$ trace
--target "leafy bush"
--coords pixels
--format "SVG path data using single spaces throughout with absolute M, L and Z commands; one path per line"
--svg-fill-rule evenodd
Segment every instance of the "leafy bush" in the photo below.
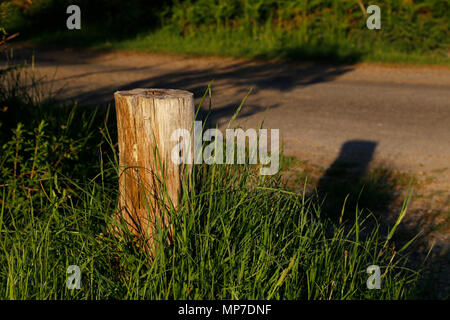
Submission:
M 430 0 L 414 1 L 380 1 L 376 3 L 381 7 L 382 30 L 374 32 L 367 32 L 364 14 L 357 1 L 340 1 L 330 0 L 314 1 L 296 0 L 292 1 L 264 0 L 253 1 L 245 0 L 190 0 L 186 1 L 175 1 L 168 19 L 168 23 L 177 28 L 179 32 L 198 34 L 197 30 L 206 27 L 220 29 L 237 30 L 247 30 L 253 35 L 264 34 L 268 28 L 277 30 L 288 39 L 293 40 L 297 38 L 293 34 L 300 34 L 303 38 L 303 42 L 308 42 L 310 38 L 319 43 L 349 41 L 358 45 L 362 44 L 371 47 L 374 41 L 387 43 L 397 49 L 404 51 L 419 49 L 424 51 L 437 50 L 445 51 L 449 49 L 450 42 L 448 38 L 450 15 L 449 1 Z
M 368 30 L 361 1 L 321 0 L 317 1 L 295 0 L 181 0 L 148 2 L 143 0 L 120 1 L 116 0 L 42 0 L 30 2 L 23 0 L 3 0 L 0 4 L 0 24 L 12 32 L 21 31 L 22 35 L 29 36 L 44 42 L 80 45 L 106 44 L 138 33 L 138 41 L 129 45 L 132 49 L 143 47 L 153 51 L 223 55 L 256 58 L 307 59 L 322 59 L 351 62 L 364 58 L 379 61 L 404 61 L 423 61 L 422 56 L 429 57 L 428 61 L 447 61 L 450 47 L 449 32 L 450 10 L 448 1 L 434 0 L 420 0 L 410 1 L 398 0 L 377 2 L 381 9 L 381 30 Z M 82 13 L 82 30 L 74 32 L 68 31 L 65 26 L 66 9 L 69 4 L 80 5 Z M 139 42 L 144 32 L 149 36 Z

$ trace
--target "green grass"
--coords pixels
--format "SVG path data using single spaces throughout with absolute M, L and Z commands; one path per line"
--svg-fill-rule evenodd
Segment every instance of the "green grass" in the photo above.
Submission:
M 224 165 L 196 166 L 185 187 L 177 210 L 172 207 L 164 209 L 173 225 L 173 241 L 167 242 L 167 230 L 157 230 L 158 244 L 154 259 L 138 247 L 136 241 L 123 224 L 124 233 L 117 237 L 107 232 L 115 223 L 113 219 L 117 204 L 118 172 L 114 114 L 109 110 L 94 112 L 92 108 L 75 108 L 71 106 L 58 106 L 47 96 L 34 97 L 24 78 L 26 70 L 21 69 L 2 74 L 0 100 L 3 108 L 0 144 L 0 298 L 5 299 L 348 299 L 404 299 L 417 297 L 417 286 L 420 273 L 409 268 L 407 246 L 396 245 L 395 231 L 406 211 L 406 206 L 400 210 L 398 220 L 387 235 L 381 232 L 376 216 L 356 208 L 351 224 L 335 223 L 322 214 L 321 206 L 303 192 L 290 192 L 281 181 L 281 176 L 260 176 L 254 165 L 228 166 Z M 82 272 L 82 290 L 68 290 L 65 285 L 68 265 L 79 265 Z M 382 276 L 382 290 L 367 290 L 367 266 L 380 265 Z M 39 79 L 33 79 L 32 87 L 39 86 Z
M 205 31 L 189 35 L 182 35 L 174 32 L 169 28 L 163 28 L 123 39 L 107 38 L 98 33 L 87 31 L 74 32 L 64 31 L 45 34 L 31 38 L 30 41 L 40 44 L 67 45 L 78 47 L 88 47 L 97 49 L 136 51 L 140 52 L 172 54 L 194 56 L 207 56 L 289 61 L 317 61 L 341 63 L 370 62 L 376 62 L 415 65 L 439 65 L 450 66 L 450 61 L 448 57 L 438 52 L 423 52 L 419 50 L 413 50 L 407 52 L 390 47 L 387 43 L 373 47 L 366 43 L 355 43 L 352 39 L 338 41 L 334 40 L 326 41 L 317 41 L 313 39 L 306 42 L 301 40 L 299 34 L 283 35 L 274 31 L 262 31 L 256 38 L 244 31 Z
M 103 49 L 113 49 L 149 52 L 153 52 L 199 56 L 223 56 L 239 58 L 260 59 L 272 59 L 284 61 L 319 61 L 345 63 L 364 62 L 378 62 L 419 65 L 426 64 L 446 65 L 450 67 L 450 60 L 445 56 L 435 53 L 423 53 L 418 50 L 407 52 L 394 49 L 386 45 L 380 45 L 373 48 L 366 45 L 358 44 L 351 40 L 310 41 L 306 42 L 299 39 L 298 35 L 279 35 L 275 32 L 269 31 L 263 31 L 256 37 L 250 35 L 245 32 L 203 32 L 190 36 L 184 36 L 170 32 L 170 30 L 161 29 L 126 40 L 111 41 L 101 42 L 93 47 Z

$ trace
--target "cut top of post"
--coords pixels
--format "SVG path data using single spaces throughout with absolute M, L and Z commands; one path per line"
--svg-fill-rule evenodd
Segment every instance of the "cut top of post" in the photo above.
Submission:
M 124 91 L 115 91 L 115 95 L 140 97 L 156 99 L 164 99 L 179 98 L 183 98 L 192 97 L 193 93 L 184 90 L 170 89 L 154 89 L 150 88 L 148 89 L 140 88 Z

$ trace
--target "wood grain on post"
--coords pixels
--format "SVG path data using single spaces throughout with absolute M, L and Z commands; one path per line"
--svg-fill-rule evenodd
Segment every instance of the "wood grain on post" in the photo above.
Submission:
M 136 89 L 128 91 L 119 91 L 114 93 L 117 118 L 119 154 L 119 187 L 118 218 L 125 222 L 133 233 L 145 240 L 145 245 L 154 252 L 155 246 L 155 231 L 158 224 L 163 228 L 169 228 L 169 223 L 168 217 L 164 215 L 161 204 L 169 206 L 171 201 L 175 208 L 178 203 L 182 185 L 182 175 L 188 168 L 175 164 L 171 158 L 171 151 L 179 143 L 170 139 L 173 132 L 177 129 L 185 129 L 191 132 L 194 120 L 194 109 L 193 94 L 187 91 L 167 89 Z M 166 198 L 161 201 L 163 194 L 169 195 L 170 201 Z M 167 189 L 162 191 L 162 180 Z

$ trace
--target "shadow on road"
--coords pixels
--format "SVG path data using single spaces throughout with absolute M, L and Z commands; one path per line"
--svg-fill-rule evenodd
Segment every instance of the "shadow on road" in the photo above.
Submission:
M 226 123 L 230 119 L 245 96 L 252 87 L 255 93 L 259 90 L 274 92 L 286 92 L 294 89 L 299 90 L 308 86 L 330 81 L 352 70 L 352 64 L 342 64 L 338 65 L 310 63 L 306 64 L 265 62 L 246 60 L 238 60 L 225 63 L 217 62 L 210 62 L 200 65 L 191 62 L 184 66 L 182 62 L 179 68 L 171 66 L 170 60 L 165 59 L 163 64 L 150 58 L 141 60 L 134 66 L 127 61 L 127 56 L 123 55 L 123 64 L 119 58 L 112 64 L 102 60 L 103 51 L 69 50 L 40 50 L 35 52 L 29 48 L 16 50 L 14 55 L 17 62 L 30 59 L 34 52 L 36 66 L 54 67 L 56 72 L 55 79 L 47 78 L 45 82 L 52 83 L 54 87 L 62 88 L 57 95 L 64 101 L 72 100 L 77 101 L 81 104 L 87 104 L 99 106 L 113 105 L 113 92 L 120 90 L 129 90 L 137 88 L 173 88 L 193 91 L 197 105 L 209 84 L 213 81 L 213 96 L 214 102 L 209 119 L 213 125 Z M 256 100 L 251 96 L 240 116 L 245 117 L 265 110 L 269 108 L 278 108 L 278 104 L 267 105 L 266 100 Z M 58 76 L 59 69 L 71 70 L 62 76 Z M 203 111 L 208 110 L 205 104 Z
M 386 176 L 380 176 L 375 178 L 368 173 L 369 165 L 374 155 L 377 144 L 375 141 L 361 140 L 352 140 L 344 143 L 338 156 L 320 179 L 317 188 L 320 195 L 324 200 L 324 209 L 329 217 L 335 219 L 340 217 L 342 207 L 345 201 L 346 215 L 354 215 L 357 205 L 370 210 L 380 210 L 385 211 L 386 208 L 393 199 L 393 187 L 389 185 Z
M 321 177 L 317 186 L 317 194 L 322 204 L 324 218 L 339 222 L 342 213 L 342 220 L 353 224 L 357 210 L 363 210 L 361 218 L 365 218 L 369 212 L 374 214 L 380 224 L 382 233 L 386 235 L 394 224 L 401 210 L 401 204 L 405 197 L 405 185 L 399 187 L 399 177 L 388 168 L 369 168 L 376 150 L 377 142 L 368 140 L 349 140 L 342 145 L 339 155 Z M 427 261 L 425 261 L 427 243 L 427 239 L 433 231 L 429 226 L 423 214 L 414 213 L 408 210 L 407 215 L 414 214 L 414 220 L 406 223 L 405 218 L 397 230 L 393 239 L 396 247 L 400 248 L 420 232 L 420 238 L 414 242 L 409 250 L 411 254 L 410 263 L 415 271 L 420 267 L 425 267 L 423 277 L 416 292 L 417 299 L 432 298 L 442 298 L 448 295 L 450 282 L 447 270 L 449 265 L 450 253 L 440 246 L 435 248 Z M 367 231 L 361 231 L 362 235 L 369 231 L 373 226 L 366 224 Z

